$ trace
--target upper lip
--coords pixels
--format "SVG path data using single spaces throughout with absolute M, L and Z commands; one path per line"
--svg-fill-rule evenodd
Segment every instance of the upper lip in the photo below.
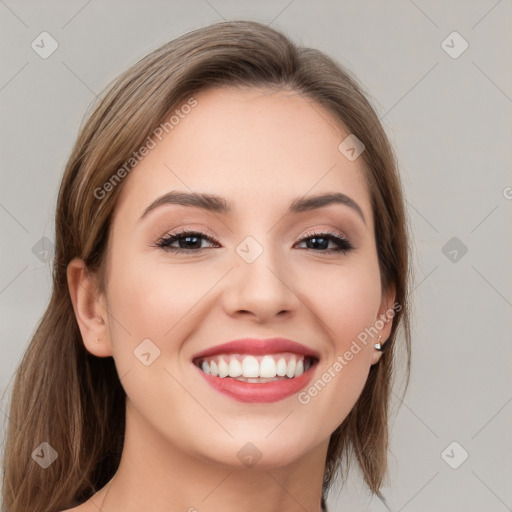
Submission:
M 203 358 L 209 356 L 221 354 L 231 354 L 235 353 L 242 354 L 261 355 L 285 352 L 290 352 L 305 355 L 314 358 L 319 359 L 320 355 L 316 350 L 294 341 L 288 339 L 282 338 L 256 339 L 258 338 L 245 338 L 231 341 L 208 348 L 194 355 L 193 359 Z

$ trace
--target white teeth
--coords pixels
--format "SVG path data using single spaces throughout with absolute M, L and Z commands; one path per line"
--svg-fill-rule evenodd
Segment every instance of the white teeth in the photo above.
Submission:
M 301 358 L 297 363 L 294 376 L 297 377 L 303 374 L 304 372 L 304 366 L 303 361 Z
M 244 358 L 242 365 L 242 377 L 259 377 L 259 365 L 258 360 L 253 356 L 249 355 Z
M 235 358 L 231 358 L 229 365 L 229 376 L 232 377 L 238 377 L 242 375 L 242 366 L 240 362 Z
M 218 366 L 219 375 L 218 376 L 222 378 L 228 376 L 229 372 L 229 368 L 227 363 L 225 362 L 223 358 L 222 357 L 219 361 Z
M 276 366 L 276 375 L 279 376 L 285 376 L 287 371 L 287 365 L 286 360 L 282 357 L 281 357 L 278 362 Z
M 295 358 L 291 358 L 287 366 L 287 372 L 286 374 L 288 378 L 293 378 L 295 374 L 296 363 Z
M 272 378 L 276 376 L 276 364 L 274 360 L 271 356 L 264 356 L 259 366 L 259 376 L 265 378 Z
M 220 375 L 219 374 L 218 367 L 214 360 L 210 361 L 210 371 L 211 375 L 216 376 Z
M 312 366 L 311 359 L 292 354 L 255 356 L 251 355 L 243 356 L 239 354 L 225 354 L 225 355 L 203 360 L 200 365 L 201 369 L 206 373 L 222 378 L 229 377 L 250 382 L 260 382 L 276 380 L 287 377 L 290 379 L 300 376 Z

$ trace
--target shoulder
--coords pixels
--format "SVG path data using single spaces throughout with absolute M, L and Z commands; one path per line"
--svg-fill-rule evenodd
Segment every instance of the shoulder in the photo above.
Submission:
M 59 512 L 99 512 L 100 507 L 95 503 L 101 503 L 105 487 L 94 494 L 84 501 L 74 500 L 70 503 L 68 503 L 66 508 L 58 511 Z
M 92 511 L 91 507 L 89 502 L 81 503 L 75 501 L 68 506 L 72 508 L 68 508 L 58 511 L 61 512 L 87 512 Z

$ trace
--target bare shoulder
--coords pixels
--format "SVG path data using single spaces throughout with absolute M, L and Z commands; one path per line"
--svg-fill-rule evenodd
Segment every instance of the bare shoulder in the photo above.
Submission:
M 93 507 L 93 504 L 92 504 L 89 499 L 87 502 L 80 504 L 75 507 L 59 511 L 62 512 L 93 512 L 94 509 L 97 512 L 98 509 Z
M 71 508 L 64 509 L 58 512 L 98 512 L 103 502 L 106 490 L 109 487 L 104 487 L 87 499 L 87 501 L 81 503 L 76 500 L 72 503 L 68 505 Z

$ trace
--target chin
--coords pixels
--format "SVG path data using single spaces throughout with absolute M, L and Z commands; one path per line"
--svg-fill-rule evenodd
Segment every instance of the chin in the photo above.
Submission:
M 250 468 L 256 466 L 261 469 L 273 469 L 283 467 L 291 464 L 308 452 L 304 443 L 304 436 L 296 440 L 277 435 L 275 431 L 267 437 L 267 433 L 262 434 L 260 431 L 259 435 L 252 436 L 248 434 L 240 438 L 231 439 L 227 442 L 223 443 L 212 443 L 215 447 L 222 447 L 214 453 L 204 454 L 211 462 L 222 465 L 227 467 L 240 469 L 245 467 Z

